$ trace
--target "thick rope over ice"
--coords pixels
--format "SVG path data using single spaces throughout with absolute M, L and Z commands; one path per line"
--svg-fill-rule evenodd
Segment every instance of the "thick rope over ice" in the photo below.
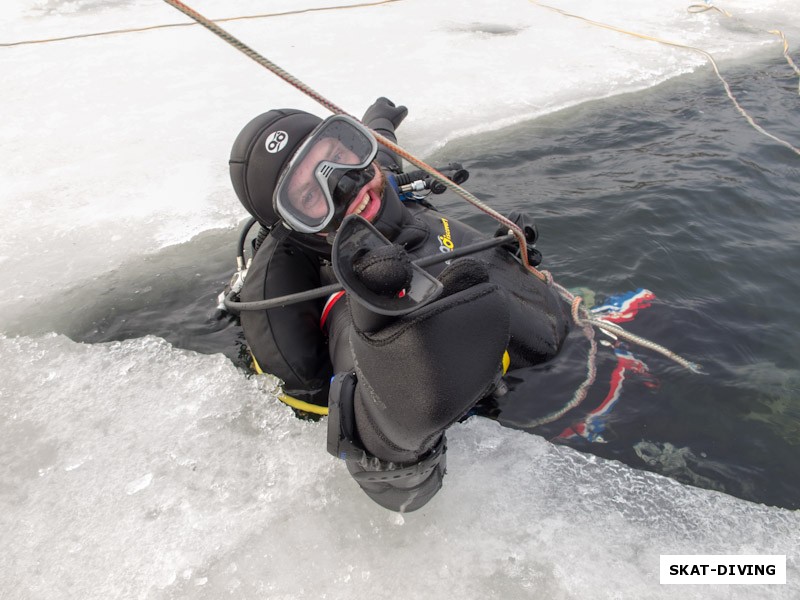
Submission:
M 516 238 L 519 244 L 522 263 L 528 271 L 541 280 L 554 287 L 573 307 L 573 316 L 577 324 L 582 327 L 591 347 L 587 369 L 589 373 L 586 380 L 576 392 L 572 402 L 580 403 L 594 379 L 594 359 L 596 352 L 594 333 L 590 325 L 597 325 L 589 317 L 587 312 L 583 309 L 586 316 L 579 320 L 578 306 L 581 300 L 556 283 L 548 272 L 541 272 L 529 264 L 526 239 L 521 228 L 435 169 L 384 137 L 374 132 L 377 141 L 420 169 L 425 171 L 461 197 L 505 226 Z M 266 58 L 211 21 L 189 7 L 179 0 L 164 0 L 258 63 L 274 73 L 291 85 L 307 95 L 335 114 L 350 115 L 307 85 Z M 628 333 L 616 324 L 613 329 L 621 337 L 658 351 L 685 366 L 692 364 L 658 345 Z
M 354 117 L 318 93 L 313 89 L 274 63 L 245 44 L 216 24 L 192 9 L 179 0 L 163 0 L 179 10 L 258 63 L 274 73 L 299 90 L 335 114 L 340 114 Z M 467 201 L 496 220 L 509 229 L 518 240 L 522 260 L 528 271 L 543 281 L 548 280 L 542 273 L 529 264 L 527 252 L 527 244 L 523 231 L 514 223 L 484 203 L 472 194 L 429 165 L 412 155 L 399 146 L 377 133 L 373 132 L 377 141 L 420 169 L 426 172 Z

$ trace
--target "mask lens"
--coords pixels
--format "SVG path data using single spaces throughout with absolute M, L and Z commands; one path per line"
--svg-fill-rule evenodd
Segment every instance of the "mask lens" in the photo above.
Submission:
M 345 173 L 354 169 L 363 169 L 371 163 L 377 152 L 377 144 L 370 132 L 359 123 L 351 118 L 337 115 L 323 122 L 311 135 L 292 160 L 280 178 L 275 194 L 276 210 L 294 230 L 310 233 L 323 230 L 335 214 L 334 191 Z

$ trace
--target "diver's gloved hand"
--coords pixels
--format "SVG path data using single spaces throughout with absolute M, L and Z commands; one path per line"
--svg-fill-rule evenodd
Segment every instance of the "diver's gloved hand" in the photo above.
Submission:
M 397 142 L 395 131 L 408 114 L 408 109 L 404 106 L 397 106 L 391 101 L 384 97 L 380 97 L 368 108 L 363 116 L 362 121 L 367 127 L 392 142 Z M 396 153 L 380 145 L 376 160 L 383 168 L 397 172 L 403 172 L 402 160 Z
M 372 249 L 357 258 L 353 264 L 353 271 L 359 279 L 370 291 L 383 296 L 394 297 L 408 288 L 411 282 L 413 273 L 410 258 L 403 248 L 397 245 L 388 245 Z
M 387 298 L 395 298 L 403 296 L 410 287 L 413 276 L 411 259 L 402 247 L 397 245 L 388 245 L 371 249 L 355 258 L 352 267 L 353 273 L 368 291 Z M 375 331 L 385 327 L 397 318 L 376 313 L 365 306 L 355 297 L 350 306 L 351 316 L 356 327 L 362 331 Z
M 384 120 L 388 121 L 391 125 L 392 130 L 396 129 L 402 122 L 408 114 L 408 109 L 404 106 L 397 106 L 390 100 L 384 97 L 380 97 L 367 109 L 362 119 L 363 123 L 372 129 L 387 129 L 387 124 L 382 122 Z

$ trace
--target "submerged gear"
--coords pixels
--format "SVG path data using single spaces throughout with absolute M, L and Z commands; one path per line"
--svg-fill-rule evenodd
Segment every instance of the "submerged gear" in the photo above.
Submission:
M 251 120 L 238 135 L 232 147 L 229 163 L 231 180 L 235 191 L 244 208 L 265 227 L 270 228 L 279 220 L 273 208 L 273 196 L 279 176 L 296 150 L 306 138 L 321 122 L 320 118 L 307 112 L 291 109 L 279 109 L 264 113 Z
M 278 181 L 274 196 L 274 208 L 290 228 L 301 233 L 311 233 L 335 231 L 341 222 L 349 206 L 363 186 L 371 181 L 375 175 L 374 168 L 369 168 L 377 153 L 378 145 L 372 133 L 352 117 L 335 115 L 322 122 L 308 137 L 283 170 Z

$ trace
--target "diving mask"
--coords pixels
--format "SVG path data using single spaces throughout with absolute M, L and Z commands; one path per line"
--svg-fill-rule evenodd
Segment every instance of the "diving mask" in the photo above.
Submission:
M 377 143 L 371 132 L 359 122 L 351 117 L 343 115 L 335 115 L 325 120 L 313 131 L 291 159 L 278 180 L 274 197 L 274 208 L 290 228 L 300 233 L 313 233 L 335 231 L 344 217 L 349 203 L 355 198 L 359 190 L 374 177 L 375 171 L 370 166 L 377 153 Z

